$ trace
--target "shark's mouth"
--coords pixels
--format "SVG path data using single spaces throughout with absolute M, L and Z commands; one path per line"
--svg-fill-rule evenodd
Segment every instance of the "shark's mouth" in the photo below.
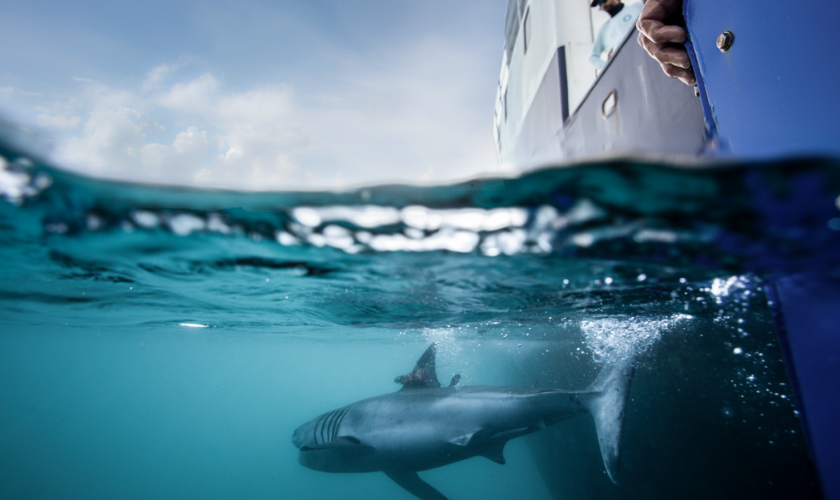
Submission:
M 299 462 L 303 465 L 314 470 L 326 472 L 372 472 L 381 470 L 379 466 L 367 460 L 375 453 L 375 448 L 361 443 L 359 439 L 351 436 L 339 436 L 331 442 L 326 444 L 300 447 Z
M 304 446 L 300 448 L 301 452 L 309 451 L 313 451 L 325 449 L 330 448 L 335 446 L 348 445 L 361 445 L 361 441 L 355 437 L 349 436 L 340 436 L 333 443 L 329 443 L 326 445 L 316 446 L 312 447 L 308 446 Z

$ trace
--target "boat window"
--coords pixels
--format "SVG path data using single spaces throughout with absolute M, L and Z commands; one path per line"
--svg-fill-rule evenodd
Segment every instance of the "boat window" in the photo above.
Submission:
M 505 22 L 505 48 L 508 57 L 507 59 L 509 62 L 513 51 L 523 15 L 527 5 L 527 0 L 508 0 Z
M 523 27 L 523 43 L 524 53 L 527 53 L 530 42 L 531 31 L 530 20 L 530 9 L 527 9 L 524 16 Z

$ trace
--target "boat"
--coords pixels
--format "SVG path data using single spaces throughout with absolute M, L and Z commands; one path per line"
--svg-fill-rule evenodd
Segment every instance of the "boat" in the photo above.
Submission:
M 494 113 L 494 137 L 500 163 L 521 172 L 548 165 L 572 164 L 610 157 L 634 157 L 673 162 L 718 159 L 760 160 L 796 156 L 839 157 L 840 147 L 835 121 L 840 112 L 840 96 L 833 87 L 840 70 L 833 61 L 830 19 L 840 12 L 840 6 L 832 3 L 817 12 L 793 9 L 788 1 L 763 2 L 761 8 L 715 0 L 707 1 L 685 0 L 683 9 L 688 38 L 686 44 L 698 80 L 694 89 L 664 75 L 660 67 L 636 42 L 638 31 L 632 30 L 616 49 L 603 71 L 598 75 L 588 62 L 598 22 L 588 3 L 571 0 L 509 0 L 505 23 L 505 42 Z M 717 39 L 727 34 L 732 39 L 728 47 L 719 48 Z
M 833 20 L 840 18 L 840 4 L 833 2 L 801 8 L 780 0 L 756 3 L 719 0 L 683 0 L 683 12 L 687 50 L 698 82 L 692 87 L 668 77 L 637 42 L 638 30 L 631 30 L 618 46 L 600 75 L 587 62 L 599 20 L 588 2 L 573 0 L 508 0 L 505 23 L 505 41 L 494 112 L 494 137 L 500 164 L 522 173 L 549 166 L 571 166 L 616 159 L 658 163 L 670 168 L 724 168 L 733 162 L 759 162 L 784 158 L 821 158 L 836 161 L 840 156 L 840 95 L 835 88 L 840 71 L 835 61 Z M 774 313 L 778 333 L 825 498 L 840 498 L 840 435 L 835 424 L 840 420 L 840 345 L 840 281 L 806 265 L 772 277 L 772 292 L 776 297 Z M 830 336 L 825 325 L 835 325 Z M 826 255 L 838 249 L 823 248 Z

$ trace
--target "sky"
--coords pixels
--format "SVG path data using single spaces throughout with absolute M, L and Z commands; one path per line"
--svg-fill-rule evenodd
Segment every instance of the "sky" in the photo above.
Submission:
M 37 130 L 46 155 L 57 165 L 86 175 L 137 182 L 246 190 L 347 189 L 360 185 L 392 182 L 445 183 L 500 172 L 492 136 L 493 111 L 503 46 L 505 0 L 376 0 L 236 1 L 148 0 L 143 2 L 2 0 L 3 27 L 0 31 L 0 116 L 22 128 Z

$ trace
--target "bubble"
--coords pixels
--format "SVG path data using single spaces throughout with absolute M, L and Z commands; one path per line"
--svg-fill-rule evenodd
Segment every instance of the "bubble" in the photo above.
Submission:
M 591 350 L 596 361 L 612 362 L 637 356 L 644 353 L 654 345 L 661 337 L 662 332 L 670 328 L 677 323 L 693 317 L 683 314 L 678 314 L 665 319 L 607 318 L 581 322 L 581 329 L 585 337 L 584 344 Z
M 733 418 L 735 414 L 735 411 L 731 408 L 726 406 L 724 407 L 723 407 L 721 411 L 722 415 L 726 418 Z
M 743 353 L 743 350 L 739 347 L 737 347 L 733 349 L 733 353 L 737 355 L 739 355 Z

